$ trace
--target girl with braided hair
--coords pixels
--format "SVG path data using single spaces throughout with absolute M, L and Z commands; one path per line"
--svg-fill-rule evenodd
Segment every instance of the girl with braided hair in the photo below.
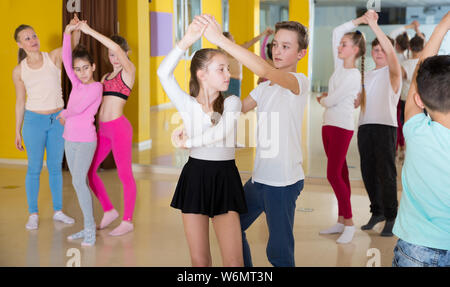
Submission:
M 367 22 L 365 16 L 356 19 L 343 24 L 335 28 L 333 32 L 333 51 L 335 70 L 329 81 L 329 92 L 318 97 L 318 101 L 325 109 L 323 118 L 322 137 L 325 151 L 328 158 L 327 169 L 327 178 L 335 193 L 338 203 L 338 223 L 325 230 L 320 231 L 321 234 L 343 233 L 336 242 L 343 244 L 351 242 L 355 229 L 352 219 L 352 214 L 350 198 L 351 192 L 346 156 L 354 131 L 354 102 L 361 90 L 361 104 L 363 111 L 365 107 L 364 72 L 364 66 L 366 47 L 364 35 L 360 31 L 350 32 L 359 25 Z M 356 60 L 361 57 L 361 72 L 356 67 Z

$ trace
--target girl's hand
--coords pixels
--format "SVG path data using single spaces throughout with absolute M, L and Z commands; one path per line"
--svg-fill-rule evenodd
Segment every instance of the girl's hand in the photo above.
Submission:
M 70 24 L 75 25 L 79 23 L 80 21 L 77 15 L 77 12 L 76 14 L 75 12 L 74 17 L 75 18 L 71 19 Z
M 20 151 L 24 151 L 24 149 L 22 143 L 22 135 L 20 133 L 16 133 L 15 141 L 15 145 L 18 150 Z
M 65 123 L 65 119 L 62 117 L 61 112 L 56 118 L 57 121 L 58 119 L 62 126 L 63 125 L 64 127 Z
M 368 22 L 368 19 L 365 14 L 360 17 L 356 19 L 355 19 L 353 23 L 356 25 L 366 24 L 367 26 Z
M 371 26 L 377 25 L 378 17 L 379 19 L 378 13 L 373 10 L 368 10 L 365 14 L 365 15 L 367 19 L 368 25 Z
M 174 146 L 177 148 L 186 148 L 185 145 L 185 144 L 187 140 L 188 139 L 187 134 L 183 126 L 180 126 L 173 131 L 172 134 L 171 138 L 173 146 Z
M 82 20 L 84 21 L 80 21 L 80 29 L 83 33 L 88 34 L 91 29 L 92 28 L 88 25 L 86 20 Z
M 78 24 L 72 24 L 72 20 L 71 23 L 66 26 L 65 31 L 66 34 L 70 34 L 74 31 L 80 29 L 80 24 L 81 22 L 76 23 Z
M 354 101 L 354 105 L 355 109 L 359 107 L 361 104 L 361 95 L 362 94 L 358 93 L 357 97 Z
M 220 46 L 221 39 L 222 41 L 225 36 L 223 36 L 221 27 L 220 26 L 214 18 L 209 15 L 205 14 L 203 14 L 200 19 L 201 21 L 205 21 L 208 25 L 205 31 L 205 36 L 208 40 L 209 41 L 215 45 Z

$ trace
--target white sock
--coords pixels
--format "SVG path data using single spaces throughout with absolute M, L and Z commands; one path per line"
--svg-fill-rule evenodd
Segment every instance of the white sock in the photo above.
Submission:
M 344 230 L 342 234 L 337 240 L 336 242 L 341 244 L 345 244 L 351 242 L 355 232 L 355 226 L 345 226 Z
M 69 217 L 62 212 L 63 211 L 59 211 L 54 214 L 53 219 L 57 221 L 60 221 L 66 224 L 73 224 L 75 222 L 74 219 Z
M 344 230 L 344 224 L 340 223 L 338 223 L 333 226 L 327 229 L 320 231 L 319 234 L 329 234 L 342 233 Z
M 38 228 L 38 215 L 36 214 L 34 214 L 29 216 L 29 219 L 26 225 L 26 229 L 31 230 L 39 229 Z

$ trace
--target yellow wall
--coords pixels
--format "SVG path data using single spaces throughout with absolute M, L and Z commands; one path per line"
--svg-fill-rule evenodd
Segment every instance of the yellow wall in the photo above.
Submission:
M 2 69 L 0 69 L 0 77 L 2 84 L 2 103 L 0 106 L 0 132 L 1 136 L 0 143 L 0 158 L 17 159 L 26 159 L 26 153 L 17 151 L 14 144 L 15 136 L 15 91 L 12 79 L 12 71 L 17 64 L 17 53 L 18 49 L 16 43 L 13 38 L 15 28 L 21 24 L 28 24 L 34 28 L 41 42 L 41 50 L 48 52 L 61 46 L 62 42 L 62 1 L 48 0 L 42 0 L 38 1 L 34 0 L 0 0 L 0 33 L 3 42 L 0 48 L 0 56 L 2 64 Z
M 163 104 L 170 103 L 170 101 L 163 89 L 156 74 L 158 68 L 165 56 L 159 56 L 157 57 L 150 57 L 150 105 L 155 106 Z M 181 88 L 187 92 L 188 92 L 188 87 L 190 75 L 189 70 L 190 64 L 190 60 L 181 60 L 174 72 L 175 77 Z M 222 0 L 202 0 L 202 12 L 214 15 L 220 24 L 222 24 Z M 174 18 L 174 1 L 170 0 L 164 1 L 158 0 L 160 1 L 152 1 L 149 6 L 150 12 L 157 12 L 172 13 Z M 202 48 L 218 48 L 203 38 Z M 175 27 L 173 27 L 173 44 L 176 44 L 175 34 L 176 35 Z
M 148 95 L 150 94 L 150 84 L 148 80 L 150 76 L 150 37 L 148 5 L 148 0 L 118 0 L 118 8 L 119 34 L 127 39 L 131 49 L 130 58 L 136 66 L 136 81 L 131 95 L 125 108 L 125 114 L 130 121 L 133 127 L 133 143 L 140 143 L 150 139 L 150 100 Z
M 310 8 L 309 4 L 309 0 L 289 0 L 289 20 L 299 22 L 305 26 L 309 28 L 310 13 L 309 12 Z M 308 172 L 308 163 L 309 159 L 308 154 L 308 130 L 309 122 L 308 124 L 309 114 L 309 97 L 307 103 L 303 119 L 302 130 L 302 142 L 303 164 L 304 170 L 306 175 Z M 308 52 L 304 58 L 300 60 L 297 67 L 297 71 L 304 74 L 308 77 L 308 69 L 309 49 L 308 47 Z M 309 31 L 310 39 L 312 31 Z M 311 45 L 311 42 L 308 44 Z
M 229 0 L 229 22 L 230 32 L 238 44 L 242 44 L 252 39 L 260 34 L 259 28 L 260 20 L 260 11 L 259 0 Z M 241 89 L 241 97 L 242 99 L 248 96 L 251 91 L 256 87 L 257 80 L 257 76 L 244 66 L 243 69 L 243 77 Z M 259 54 L 260 47 L 259 42 L 252 46 L 249 50 Z
M 203 13 L 213 15 L 220 25 L 224 24 L 223 23 L 222 14 L 222 0 L 202 0 L 201 4 L 202 6 L 202 11 Z M 216 47 L 218 46 L 214 45 L 204 38 L 202 40 L 202 47 L 205 48 L 218 48 Z

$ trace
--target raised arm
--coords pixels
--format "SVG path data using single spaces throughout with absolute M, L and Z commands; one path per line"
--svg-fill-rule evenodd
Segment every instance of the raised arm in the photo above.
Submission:
M 397 58 L 395 50 L 391 43 L 387 37 L 378 25 L 377 20 L 378 22 L 378 15 L 374 10 L 370 10 L 366 13 L 368 24 L 375 34 L 379 42 L 387 57 L 389 69 L 391 86 L 396 94 L 399 90 L 401 85 L 401 78 L 402 76 L 401 67 Z
M 206 26 L 205 25 L 194 20 L 189 26 L 184 36 L 172 50 L 164 59 L 157 70 L 157 74 L 166 93 L 179 112 L 185 111 L 188 108 L 190 96 L 186 92 L 181 89 L 176 80 L 173 73 L 178 63 L 188 48 L 199 39 L 200 39 Z
M 62 47 L 59 47 L 49 53 L 50 58 L 57 67 L 61 67 L 63 61 L 62 58 Z M 71 45 L 72 50 L 78 45 L 81 37 L 81 31 L 77 29 L 78 30 L 73 30 L 71 34 Z M 78 18 L 76 13 L 75 12 L 74 18 L 70 21 L 70 25 L 75 25 L 79 23 L 80 21 Z
M 26 90 L 24 83 L 21 78 L 21 66 L 19 65 L 14 68 L 12 76 L 15 88 L 16 95 L 15 116 L 15 145 L 18 150 L 23 151 L 24 149 L 22 145 L 22 133 L 21 133 L 25 110 Z
M 254 45 L 257 42 L 264 36 L 266 35 L 268 36 L 274 33 L 272 29 L 268 27 L 260 34 L 251 40 L 241 45 L 243 48 L 247 49 Z
M 340 45 L 341 40 L 345 34 L 346 33 L 351 31 L 355 28 L 361 24 L 365 23 L 367 24 L 368 23 L 364 20 L 367 18 L 363 17 L 359 17 L 359 18 L 353 20 L 345 23 L 337 27 L 333 30 L 332 41 L 332 45 L 335 67 L 335 69 L 339 67 L 343 66 L 343 60 L 338 58 L 338 49 Z
M 116 43 L 108 37 L 105 36 L 93 29 L 88 25 L 86 21 L 81 21 L 81 25 L 80 28 L 82 32 L 94 38 L 101 43 L 115 54 L 123 68 L 124 72 L 130 75 L 135 75 L 136 68 L 129 58 L 127 53 Z
M 419 62 L 416 67 L 411 83 L 410 88 L 405 106 L 405 122 L 415 115 L 423 112 L 423 107 L 419 107 L 416 103 L 414 99 L 415 95 L 418 93 L 417 88 L 417 83 L 416 81 L 417 73 L 421 63 L 427 58 L 436 55 L 439 51 L 442 42 L 450 28 L 450 12 L 447 13 L 436 27 L 433 32 L 430 39 L 426 44 L 422 52 Z
M 81 83 L 81 82 L 77 77 L 73 69 L 72 56 L 71 35 L 72 31 L 73 31 L 78 28 L 79 24 L 76 25 L 70 24 L 66 26 L 66 27 L 63 39 L 62 58 L 64 67 L 67 75 L 72 83 L 74 87 Z
M 301 93 L 300 87 L 298 81 L 294 75 L 290 73 L 276 69 L 259 56 L 236 44 L 231 41 L 222 34 L 220 26 L 213 18 L 208 15 L 195 16 L 200 21 L 208 25 L 205 31 L 205 37 L 212 43 L 220 47 L 248 68 L 259 77 L 265 78 L 289 90 L 296 95 L 300 95 Z M 299 54 L 299 57 L 303 57 L 306 53 L 306 50 L 302 50 Z

